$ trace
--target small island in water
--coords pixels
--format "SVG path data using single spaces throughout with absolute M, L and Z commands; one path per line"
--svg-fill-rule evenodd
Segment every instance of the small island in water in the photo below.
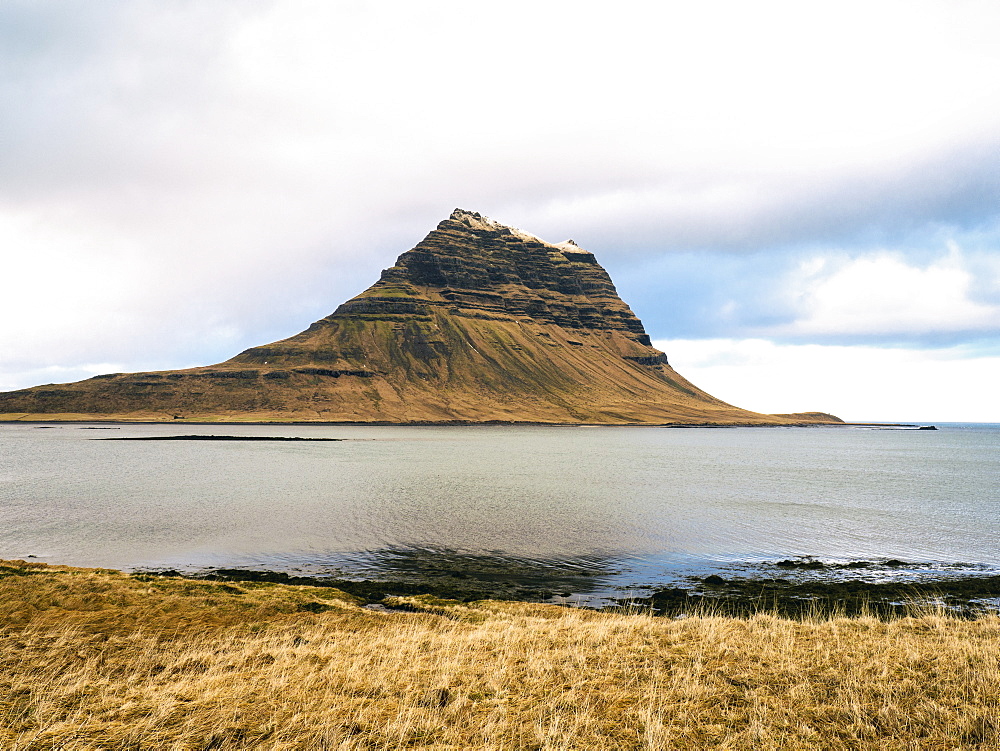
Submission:
M 555 245 L 476 213 L 457 209 L 415 246 L 401 255 L 373 286 L 295 336 L 245 351 L 222 363 L 185 370 L 103 375 L 75 383 L 41 386 L 0 394 L 0 421 L 96 421 L 315 422 L 381 424 L 454 424 L 505 423 L 659 425 L 793 425 L 839 423 L 839 418 L 820 412 L 774 415 L 760 414 L 729 405 L 694 386 L 671 367 L 665 354 L 652 346 L 641 321 L 620 298 L 611 279 L 592 254 L 570 240 Z

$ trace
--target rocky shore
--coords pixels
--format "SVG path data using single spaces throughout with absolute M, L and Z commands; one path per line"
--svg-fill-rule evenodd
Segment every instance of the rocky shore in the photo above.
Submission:
M 936 608 L 967 618 L 1000 610 L 1000 575 L 929 576 L 916 581 L 867 581 L 862 579 L 822 577 L 805 580 L 759 577 L 725 578 L 714 574 L 702 578 L 690 577 L 681 585 L 648 590 L 636 595 L 597 599 L 596 610 L 639 610 L 671 618 L 706 613 L 743 617 L 763 612 L 791 618 L 839 615 L 849 616 L 870 615 L 882 618 L 905 617 L 921 609 Z M 468 602 L 488 599 L 536 603 L 547 602 L 577 605 L 588 601 L 573 595 L 595 589 L 592 582 L 601 573 L 573 566 L 542 571 L 537 567 L 498 560 L 492 570 L 480 560 L 470 566 L 452 558 L 436 568 L 415 565 L 404 575 L 359 579 L 297 575 L 279 571 L 223 568 L 185 575 L 200 580 L 227 582 L 247 581 L 334 588 L 349 593 L 369 605 L 383 606 L 399 597 L 428 595 L 445 600 Z M 164 576 L 183 576 L 178 571 L 149 572 Z M 796 561 L 793 566 L 809 566 Z
M 938 607 L 969 618 L 1000 609 L 1000 576 L 972 576 L 925 579 L 917 582 L 870 582 L 859 580 L 819 580 L 795 582 L 784 579 L 726 579 L 713 575 L 704 578 L 692 588 L 669 588 L 659 590 L 647 597 L 630 599 L 627 604 L 650 609 L 659 614 L 668 615 L 710 610 L 726 615 L 744 617 L 759 612 L 772 612 L 781 616 L 798 618 L 812 616 L 843 615 L 847 616 L 870 615 L 884 618 L 908 616 L 921 608 Z

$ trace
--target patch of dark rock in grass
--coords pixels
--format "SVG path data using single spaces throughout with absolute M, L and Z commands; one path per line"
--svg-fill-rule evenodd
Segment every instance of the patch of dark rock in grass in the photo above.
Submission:
M 4 578 L 12 576 L 26 576 L 43 572 L 44 569 L 36 569 L 18 566 L 0 565 L 0 578 Z
M 489 599 L 544 603 L 557 594 L 593 591 L 605 573 L 598 561 L 580 564 L 570 562 L 536 561 L 511 558 L 441 552 L 404 550 L 383 553 L 378 558 L 379 577 L 364 580 L 346 579 L 333 576 L 304 576 L 269 570 L 221 568 L 185 575 L 193 578 L 221 581 L 249 581 L 337 588 L 361 599 L 367 604 L 379 603 L 388 597 L 430 595 L 444 599 L 468 602 Z M 173 570 L 150 573 L 172 576 L 183 576 Z
M 492 582 L 446 574 L 433 577 L 415 577 L 404 580 L 357 580 L 323 577 L 297 576 L 282 572 L 238 569 L 216 569 L 209 572 L 194 574 L 192 578 L 214 581 L 245 581 L 335 588 L 359 598 L 366 604 L 379 603 L 389 597 L 402 597 L 416 595 L 431 595 L 445 599 L 469 602 L 487 599 L 509 600 L 531 602 L 543 602 L 552 596 L 551 590 L 516 581 Z M 177 572 L 165 571 L 158 574 L 181 576 Z
M 982 601 L 1000 598 L 1000 576 L 975 576 L 929 579 L 913 582 L 869 582 L 853 580 L 793 582 L 785 579 L 724 579 L 714 575 L 701 580 L 691 588 L 663 588 L 644 598 L 632 598 L 621 603 L 634 607 L 648 608 L 657 614 L 674 615 L 704 611 L 742 617 L 761 612 L 770 612 L 781 616 L 797 618 L 816 616 L 843 615 L 847 616 L 870 615 L 882 618 L 905 617 L 924 607 L 942 607 L 953 613 L 968 617 L 979 615 L 987 610 Z

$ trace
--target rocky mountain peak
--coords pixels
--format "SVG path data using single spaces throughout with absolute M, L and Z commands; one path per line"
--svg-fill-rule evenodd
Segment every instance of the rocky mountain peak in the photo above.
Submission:
M 541 239 L 532 234 L 515 227 L 503 224 L 477 212 L 456 208 L 452 213 L 447 221 L 439 224 L 438 230 L 448 223 L 458 224 L 473 230 L 498 233 L 502 235 L 507 235 L 531 242 L 539 242 L 545 244 Z
M 621 330 L 640 347 L 647 348 L 651 344 L 640 321 L 618 295 L 611 278 L 594 257 L 571 240 L 557 244 L 548 243 L 534 235 L 496 221 L 476 212 L 457 209 L 412 249 L 402 254 L 371 288 L 340 306 L 327 321 L 343 315 L 392 315 L 442 309 L 455 316 L 509 320 L 530 319 L 576 329 Z M 642 356 L 663 356 L 652 350 Z
M 455 230 L 452 225 L 456 224 L 469 230 L 492 233 L 519 239 L 528 243 L 537 243 L 548 248 L 552 248 L 564 253 L 574 253 L 592 256 L 589 252 L 580 247 L 572 238 L 560 243 L 549 243 L 534 235 L 516 227 L 501 223 L 477 212 L 456 208 L 452 213 L 447 221 L 438 225 L 438 230 Z M 584 260 L 579 257 L 575 260 Z

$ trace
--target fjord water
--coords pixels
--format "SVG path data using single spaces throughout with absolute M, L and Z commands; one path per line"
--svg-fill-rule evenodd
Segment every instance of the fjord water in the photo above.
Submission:
M 588 570 L 605 588 L 656 585 L 717 571 L 764 571 L 783 559 L 810 556 L 830 562 L 871 561 L 869 575 L 1000 570 L 1000 425 L 946 425 L 935 431 L 871 429 L 850 427 L 687 429 L 608 427 L 408 427 L 141 425 L 4 425 L 0 426 L 0 556 L 86 566 L 191 570 L 234 566 L 353 577 L 377 576 L 420 560 L 486 560 Z M 193 434 L 338 438 L 336 442 L 122 441 L 100 439 Z

